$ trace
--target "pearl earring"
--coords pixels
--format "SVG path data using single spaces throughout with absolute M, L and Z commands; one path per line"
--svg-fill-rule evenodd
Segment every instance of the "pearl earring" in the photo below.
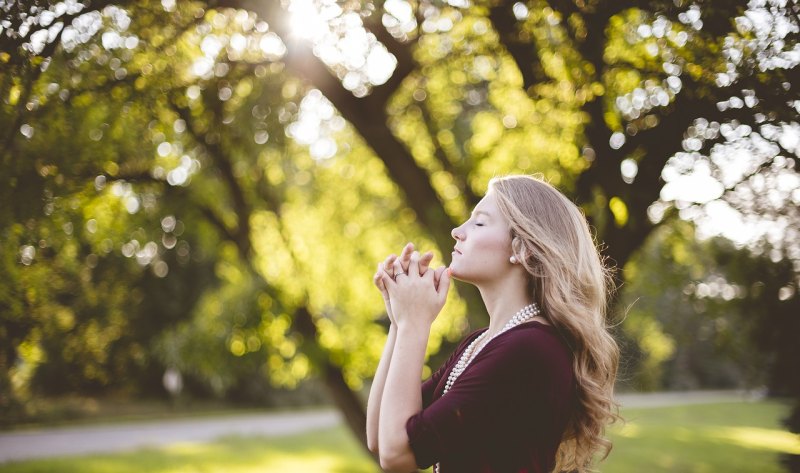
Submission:
M 512 255 L 509 260 L 511 264 L 517 264 L 518 262 L 517 258 L 516 257 Z

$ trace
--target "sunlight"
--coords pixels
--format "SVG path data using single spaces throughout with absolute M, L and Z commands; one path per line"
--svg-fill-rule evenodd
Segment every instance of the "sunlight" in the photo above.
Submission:
M 290 451 L 283 451 L 279 449 L 265 456 L 255 457 L 239 464 L 217 464 L 213 462 L 205 466 L 202 471 L 215 472 L 230 472 L 245 473 L 271 471 L 301 471 L 334 472 L 341 471 L 344 466 L 342 458 L 335 453 L 323 450 L 303 452 L 302 456 Z M 193 459 L 206 458 L 210 449 L 213 449 L 216 445 L 205 442 L 181 442 L 158 449 L 169 455 L 182 458 Z M 164 472 L 176 472 L 193 471 L 192 467 L 187 470 L 185 465 L 164 468 Z M 265 438 L 265 444 L 269 446 L 269 439 Z M 235 436 L 227 441 L 234 441 Z
M 313 0 L 293 0 L 289 5 L 288 9 L 290 14 L 289 24 L 291 32 L 294 36 L 305 39 L 312 40 L 317 39 L 328 31 L 328 24 L 322 13 Z
M 617 435 L 627 438 L 631 438 L 640 437 L 642 434 L 642 428 L 636 424 L 630 423 L 626 423 L 623 425 L 615 429 Z
M 302 456 L 292 455 L 286 455 L 282 457 L 277 457 L 272 461 L 262 467 L 269 469 L 267 471 L 300 471 L 335 472 L 341 465 L 341 460 L 335 456 L 327 454 L 324 452 L 309 454 L 305 452 Z
M 793 454 L 800 454 L 800 439 L 795 435 L 790 432 L 777 430 L 752 427 L 731 427 L 715 429 L 712 433 L 715 437 L 729 441 L 745 448 L 769 450 L 779 452 Z
M 344 11 L 335 0 L 293 0 L 288 6 L 291 36 L 312 42 L 313 53 L 318 57 L 338 76 L 345 88 L 360 97 L 367 95 L 373 87 L 385 83 L 391 76 L 397 64 L 397 60 L 364 25 L 360 13 L 356 11 Z M 402 3 L 396 1 L 390 4 L 400 18 L 394 18 L 404 24 L 408 24 L 407 12 L 402 8 Z
M 338 148 L 334 138 L 336 133 L 344 128 L 345 122 L 340 116 L 336 114 L 333 106 L 318 89 L 313 89 L 306 94 L 301 103 L 297 119 L 287 127 L 287 134 L 300 144 L 308 146 L 312 157 L 316 160 L 323 160 L 331 158 L 336 154 Z
M 717 199 L 724 193 L 724 187 L 717 179 L 712 176 L 712 172 L 708 163 L 703 161 L 698 161 L 694 166 L 690 173 L 679 175 L 672 175 L 673 171 L 669 168 L 665 168 L 664 175 L 666 182 L 660 193 L 662 200 L 668 201 L 681 200 L 698 203 L 706 203 Z
M 383 84 L 390 79 L 397 65 L 397 60 L 387 49 L 364 25 L 359 12 L 343 10 L 335 0 L 292 0 L 288 5 L 290 30 L 293 37 L 308 41 L 312 44 L 312 51 L 341 81 L 343 87 L 359 98 L 368 95 L 374 87 Z M 332 104 L 317 90 L 310 90 L 301 102 L 298 119 L 287 127 L 287 134 L 297 142 L 308 147 L 313 158 L 317 160 L 329 159 L 338 152 L 338 147 L 333 138 L 335 132 L 344 128 L 344 120 L 336 113 Z M 406 25 L 414 16 L 409 17 L 410 10 L 402 8 L 407 4 L 396 0 L 389 3 L 398 22 Z

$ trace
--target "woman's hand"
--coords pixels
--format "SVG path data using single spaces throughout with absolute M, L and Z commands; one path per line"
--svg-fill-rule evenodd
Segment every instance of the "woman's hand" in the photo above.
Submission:
M 382 262 L 378 264 L 377 271 L 373 278 L 373 282 L 380 292 L 384 300 L 387 315 L 391 323 L 395 323 L 392 311 L 388 290 L 383 282 L 382 275 L 386 274 L 389 278 L 394 279 L 395 269 L 394 262 L 399 261 L 402 272 L 407 272 L 414 247 L 413 243 L 408 243 L 402 250 L 399 259 L 395 254 L 390 255 Z M 419 259 L 419 271 L 422 275 L 427 271 L 433 256 L 433 252 L 427 252 Z M 435 282 L 438 286 L 440 272 L 435 274 Z
M 431 261 L 427 254 L 422 260 L 419 253 L 415 251 L 409 256 L 409 263 L 405 271 L 403 267 L 403 258 L 396 259 L 392 262 L 393 280 L 387 271 L 383 271 L 380 275 L 383 286 L 388 294 L 389 305 L 394 321 L 400 327 L 406 326 L 415 329 L 429 331 L 433 322 L 445 303 L 450 281 L 449 273 L 445 271 L 445 266 L 430 271 L 426 265 Z M 424 268 L 420 263 L 425 262 Z
M 387 315 L 391 324 L 395 323 L 391 308 L 390 300 L 388 291 L 385 286 L 382 275 L 387 274 L 387 268 L 393 268 L 393 264 L 396 259 L 396 255 L 392 254 L 385 259 L 384 262 L 379 263 L 375 274 L 373 278 L 373 282 L 380 292 L 383 298 Z

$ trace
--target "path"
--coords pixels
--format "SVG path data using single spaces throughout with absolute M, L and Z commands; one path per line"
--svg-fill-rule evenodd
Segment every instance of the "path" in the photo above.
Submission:
M 723 391 L 686 391 L 664 392 L 642 393 L 628 393 L 617 395 L 617 399 L 623 407 L 636 408 L 648 408 L 707 403 L 726 402 L 756 401 L 764 398 L 765 393 L 761 391 L 727 390 Z
M 129 451 L 145 447 L 157 447 L 184 442 L 208 442 L 225 435 L 262 436 L 278 436 L 311 431 L 341 425 L 343 420 L 335 410 L 316 410 L 262 414 L 242 414 L 196 419 L 172 419 L 160 421 L 145 421 L 74 427 L 56 427 L 4 432 L 0 432 L 0 463 L 43 457 Z M 617 397 L 623 407 L 646 408 L 690 404 L 752 400 L 760 398 L 744 391 L 694 391 L 635 394 L 624 394 Z

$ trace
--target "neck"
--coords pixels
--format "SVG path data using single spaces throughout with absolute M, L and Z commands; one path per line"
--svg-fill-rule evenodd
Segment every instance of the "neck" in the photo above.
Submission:
M 501 284 L 491 287 L 483 286 L 479 286 L 479 290 L 489 315 L 490 321 L 488 331 L 489 335 L 497 334 L 506 324 L 519 310 L 528 305 L 533 303 L 532 295 L 528 293 L 527 282 L 524 278 L 521 280 L 505 281 Z

